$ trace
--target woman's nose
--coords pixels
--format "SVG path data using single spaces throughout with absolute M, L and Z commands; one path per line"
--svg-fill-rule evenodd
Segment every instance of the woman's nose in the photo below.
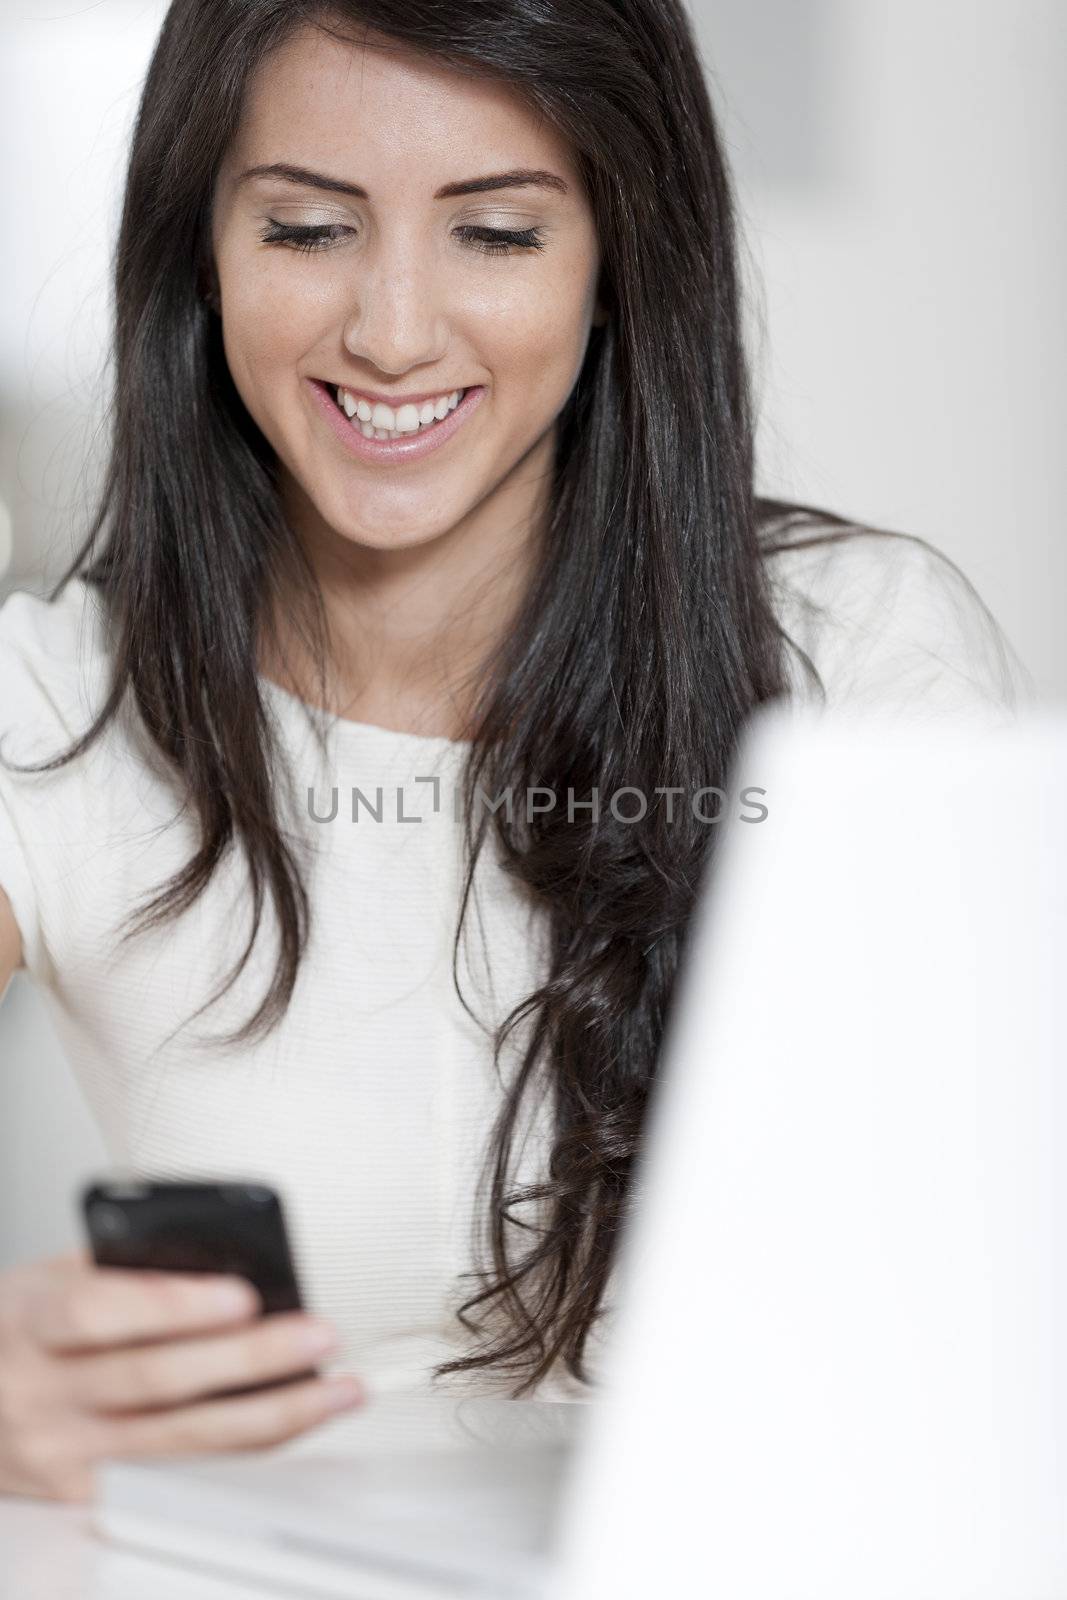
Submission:
M 430 270 L 415 267 L 406 251 L 402 259 L 399 253 L 372 266 L 368 262 L 355 285 L 344 337 L 347 351 L 381 371 L 398 376 L 414 366 L 441 359 L 448 345 L 448 327 L 442 296 Z

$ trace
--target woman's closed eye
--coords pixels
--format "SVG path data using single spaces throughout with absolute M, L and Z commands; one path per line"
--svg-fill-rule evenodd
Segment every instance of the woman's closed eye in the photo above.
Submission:
M 536 227 L 524 229 L 494 229 L 469 223 L 456 229 L 456 234 L 472 248 L 484 254 L 503 255 L 519 249 L 542 250 L 544 246 L 542 230 Z M 285 224 L 269 218 L 269 226 L 260 235 L 261 241 L 307 252 L 332 247 L 340 238 L 355 231 L 344 224 L 312 225 Z

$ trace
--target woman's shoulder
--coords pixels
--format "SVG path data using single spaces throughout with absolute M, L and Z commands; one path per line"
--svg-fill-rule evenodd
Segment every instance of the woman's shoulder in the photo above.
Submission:
M 34 978 L 48 985 L 55 978 L 54 937 L 46 933 L 45 903 L 52 885 L 72 884 L 87 822 L 94 810 L 83 764 L 77 762 L 44 773 L 20 770 L 62 754 L 93 721 L 94 704 L 104 680 L 103 624 L 94 592 L 78 578 L 50 599 L 25 589 L 14 589 L 0 603 L 0 882 L 13 909 L 20 932 L 24 965 Z M 53 923 L 62 928 L 71 922 L 71 905 L 65 901 Z
M 917 536 L 844 523 L 814 514 L 781 520 L 762 532 L 765 565 L 774 611 L 786 638 L 789 687 L 796 698 L 824 704 L 898 710 L 921 718 L 942 715 L 983 720 L 1008 720 L 1032 698 L 1033 683 L 993 614 L 965 573 L 931 543 Z
M 27 589 L 14 589 L 0 603 L 0 735 L 19 729 L 19 760 L 24 759 L 22 733 L 31 733 L 36 742 L 54 741 L 58 733 L 70 739 L 84 731 L 94 716 L 107 689 L 107 625 L 102 600 L 94 586 L 78 576 L 70 578 L 52 599 Z

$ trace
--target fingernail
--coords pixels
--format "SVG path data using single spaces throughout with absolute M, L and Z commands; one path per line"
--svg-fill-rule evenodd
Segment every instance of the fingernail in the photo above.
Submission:
M 362 1389 L 357 1379 L 348 1376 L 339 1375 L 326 1379 L 326 1402 L 329 1410 L 340 1410 L 351 1406 L 362 1400 Z

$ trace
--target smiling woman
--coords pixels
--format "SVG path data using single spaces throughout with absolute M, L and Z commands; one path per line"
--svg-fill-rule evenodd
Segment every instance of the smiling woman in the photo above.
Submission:
M 551 476 L 558 418 L 575 386 L 593 329 L 606 319 L 597 297 L 601 255 L 592 208 L 572 145 L 509 80 L 467 73 L 373 33 L 354 46 L 347 36 L 306 28 L 275 50 L 251 80 L 241 120 L 215 181 L 207 278 L 222 320 L 227 363 L 240 398 L 277 455 L 283 504 L 314 564 L 359 559 L 365 574 L 369 553 L 434 549 L 433 565 L 457 599 L 475 560 L 488 576 L 516 554 L 501 539 L 501 527 L 528 528 L 539 517 L 538 492 Z M 373 586 L 361 583 L 360 619 L 346 600 L 341 634 L 355 708 Z M 361 427 L 341 426 L 321 402 L 331 389 L 352 394 Z M 448 422 L 423 424 L 417 408 L 460 392 Z
M 0 939 L 40 986 L 117 1159 L 135 1174 L 259 1177 L 285 1193 L 310 1304 L 333 1323 L 345 1360 L 368 1387 L 478 1387 L 572 1399 L 587 1394 L 612 1308 L 612 1271 L 697 887 L 713 863 L 714 821 L 673 797 L 722 789 L 749 714 L 779 696 L 910 702 L 914 710 L 1004 714 L 1013 684 L 997 629 L 968 584 L 923 543 L 757 497 L 731 186 L 689 22 L 677 0 L 375 0 L 174 0 L 157 43 L 136 124 L 116 259 L 113 454 L 84 545 L 48 602 L 17 592 L 0 609 L 5 755 L 0 771 L 0 882 L 12 908 Z M 94 1273 L 64 1264 L 8 1287 L 5 1325 L 60 1409 L 0 1408 L 0 1485 L 84 1494 L 87 1467 L 102 1455 L 225 1448 L 293 1436 L 328 1414 L 328 1385 L 219 1399 L 240 1374 L 306 1370 L 308 1353 L 248 1332 L 190 1338 L 178 1301 L 126 1302 Z M 421 810 L 328 829 L 302 803 L 308 791 L 393 792 L 422 793 Z M 71 1353 L 69 1331 L 90 1321 L 105 1348 Z M 439 793 L 447 776 L 462 797 L 459 829 Z M 597 798 L 626 790 L 644 804 L 600 811 Z M 210 1008 L 223 1026 L 206 1042 L 190 1028 Z M 159 1364 L 135 1346 L 153 1328 Z

